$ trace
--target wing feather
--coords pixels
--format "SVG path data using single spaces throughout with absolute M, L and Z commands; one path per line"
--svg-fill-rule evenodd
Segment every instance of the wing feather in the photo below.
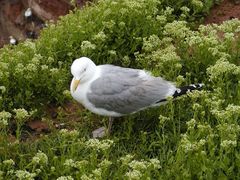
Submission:
M 97 108 L 102 108 L 111 111 L 117 112 L 123 114 L 127 114 L 132 113 L 153 105 L 160 100 L 165 98 L 169 93 L 169 89 L 175 87 L 170 82 L 166 81 L 159 77 L 154 77 L 147 74 L 143 77 L 143 71 L 142 70 L 123 68 L 114 66 L 106 65 L 102 65 L 102 72 L 101 76 L 92 83 L 91 87 L 91 92 L 87 94 L 89 101 Z

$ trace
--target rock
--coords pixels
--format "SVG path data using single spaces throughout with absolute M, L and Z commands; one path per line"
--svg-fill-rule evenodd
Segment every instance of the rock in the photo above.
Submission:
M 35 121 L 31 121 L 26 124 L 33 130 L 39 132 L 45 132 L 49 131 L 49 128 L 46 122 L 43 122 L 39 120 L 33 120 Z
M 92 132 L 92 137 L 95 138 L 102 138 L 106 136 L 107 134 L 107 129 L 105 127 L 101 127 L 93 131 Z

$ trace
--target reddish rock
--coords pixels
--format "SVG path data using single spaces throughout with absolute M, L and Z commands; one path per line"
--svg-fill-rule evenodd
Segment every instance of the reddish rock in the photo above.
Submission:
M 46 0 L 35 0 L 29 2 L 29 7 L 33 9 L 34 13 L 41 19 L 45 21 L 48 20 L 57 20 L 59 16 L 64 15 L 66 15 L 69 11 L 69 10 L 73 8 L 69 2 L 68 1 L 60 0 L 50 0 L 52 1 Z
M 36 120 L 34 121 L 27 122 L 29 123 L 27 124 L 31 129 L 36 131 L 39 132 L 48 131 L 49 129 L 48 125 L 46 125 L 48 124 L 39 120 Z

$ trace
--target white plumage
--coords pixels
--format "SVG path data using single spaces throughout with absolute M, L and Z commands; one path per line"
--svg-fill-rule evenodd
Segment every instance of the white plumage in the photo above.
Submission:
M 100 115 L 109 116 L 110 118 L 110 129 L 111 127 L 112 121 L 111 117 L 118 117 L 134 113 L 149 107 L 158 106 L 166 102 L 167 96 L 173 96 L 174 98 L 196 89 L 200 89 L 202 84 L 186 86 L 178 88 L 171 82 L 165 80 L 160 77 L 154 77 L 148 72 L 138 69 L 124 68 L 107 64 L 96 66 L 93 61 L 86 57 L 82 57 L 77 59 L 72 63 L 71 70 L 73 77 L 70 88 L 72 97 L 92 112 Z M 101 132 L 102 134 L 102 127 Z
M 136 112 L 145 108 L 158 105 L 157 101 L 160 101 L 168 96 L 170 96 L 175 92 L 177 88 L 170 82 L 166 81 L 159 77 L 154 77 L 144 70 L 125 68 L 109 65 L 104 65 L 96 66 L 89 58 L 83 57 L 74 61 L 71 67 L 71 71 L 73 76 L 70 89 L 73 97 L 76 100 L 88 109 L 93 112 L 97 114 L 108 116 L 112 116 L 117 117 Z

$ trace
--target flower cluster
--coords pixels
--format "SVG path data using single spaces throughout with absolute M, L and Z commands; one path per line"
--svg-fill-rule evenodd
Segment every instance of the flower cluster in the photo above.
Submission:
M 232 141 L 234 140 L 225 140 L 220 143 L 222 144 L 220 144 L 223 149 L 228 149 L 232 147 L 236 147 L 237 145 L 237 141 L 236 140 Z
M 152 170 L 156 170 L 156 171 L 160 169 L 161 168 L 160 163 L 161 162 L 157 159 L 149 159 L 149 161 L 142 160 L 138 161 L 139 160 L 133 160 L 126 165 L 131 169 L 124 175 L 129 179 L 141 179 L 143 177 L 144 173 L 149 172 L 147 171 L 151 172 Z M 128 159 L 132 156 L 127 156 L 123 158 L 125 159 L 126 158 Z M 123 163 L 127 162 L 128 161 L 124 160 Z
M 167 35 L 168 35 L 174 38 L 185 38 L 189 33 L 190 35 L 190 30 L 187 26 L 186 22 L 184 21 L 174 21 L 171 23 L 169 23 L 165 25 L 164 30 L 164 34 Z
M 183 134 L 185 135 L 182 135 L 182 137 L 181 141 L 180 146 L 186 154 L 187 153 L 192 153 L 196 152 L 201 151 L 204 149 L 204 145 L 206 144 L 206 140 L 205 139 L 201 139 L 198 141 L 192 141 L 190 140 L 188 135 L 187 134 Z
M 48 164 L 48 158 L 46 154 L 40 151 L 32 158 L 32 163 L 35 164 L 44 165 Z
M 103 152 L 110 149 L 110 147 L 115 143 L 111 140 L 108 140 L 108 139 L 100 141 L 97 139 L 88 139 L 90 140 L 86 141 L 86 143 L 85 143 L 88 148 L 94 149 L 98 151 L 103 151 Z
M 8 120 L 12 117 L 11 113 L 5 111 L 1 111 L 3 112 L 0 112 L 0 127 L 4 127 L 8 125 Z
M 58 177 L 57 180 L 73 180 L 75 179 L 70 176 L 60 176 L 62 177 Z
M 194 129 L 196 124 L 196 120 L 195 119 L 191 119 L 191 120 L 187 122 L 188 130 L 193 130 Z
M 30 115 L 25 109 L 21 108 L 19 109 L 14 109 L 13 111 L 15 112 L 15 116 L 16 120 L 20 122 L 24 122 L 28 119 Z
M 99 33 L 95 35 L 93 39 L 97 41 L 104 42 L 105 41 L 107 37 L 103 31 L 100 31 Z
M 96 45 L 91 43 L 90 41 L 83 41 L 81 45 L 81 49 L 83 53 L 87 53 L 90 52 L 96 48 Z
M 68 139 L 73 139 L 78 137 L 79 133 L 77 130 L 70 130 L 72 131 L 65 129 L 61 129 L 59 132 L 59 134 L 63 137 L 67 139 L 70 138 Z
M 210 80 L 215 81 L 213 80 L 218 80 L 220 78 L 222 79 L 223 77 L 227 77 L 232 74 L 235 75 L 239 75 L 240 73 L 240 68 L 234 64 L 231 63 L 227 61 L 217 61 L 215 65 L 208 68 L 207 71 L 210 76 Z
M 143 174 L 139 171 L 137 170 L 133 170 L 128 172 L 124 175 L 129 179 L 132 180 L 136 180 L 141 179 L 142 175 Z
M 6 87 L 4 86 L 0 86 L 0 90 L 2 94 L 6 92 Z
M 9 160 L 4 160 L 2 163 L 5 165 L 10 166 L 14 166 L 15 164 L 15 162 L 11 159 L 7 159 Z
M 198 0 L 192 0 L 191 3 L 194 7 L 196 11 L 200 11 L 203 7 L 203 5 L 202 1 Z
M 25 170 L 17 170 L 16 173 L 16 177 L 20 180 L 34 180 L 34 176 L 35 178 L 37 174 L 35 173 L 31 173 Z

